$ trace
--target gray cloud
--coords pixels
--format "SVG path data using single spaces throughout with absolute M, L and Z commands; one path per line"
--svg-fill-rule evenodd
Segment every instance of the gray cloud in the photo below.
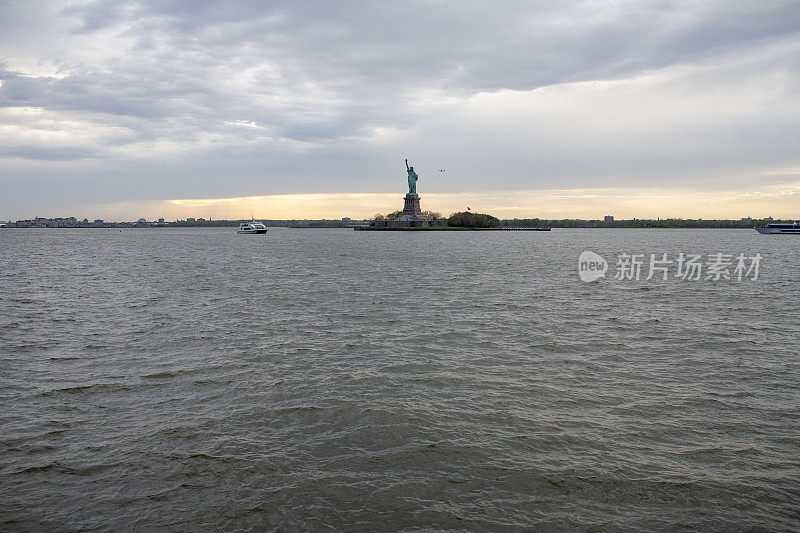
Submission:
M 182 175 L 169 190 L 175 194 L 248 194 L 259 182 L 284 191 L 311 190 L 334 183 L 355 189 L 368 181 L 350 172 L 355 158 L 359 169 L 370 177 L 400 151 L 449 147 L 445 158 L 470 160 L 482 143 L 495 146 L 480 131 L 503 131 L 485 112 L 478 118 L 460 105 L 472 96 L 505 90 L 526 91 L 562 84 L 624 79 L 683 65 L 706 69 L 789 47 L 774 64 L 769 58 L 751 65 L 768 73 L 789 71 L 798 64 L 796 44 L 800 35 L 800 12 L 795 1 L 613 2 L 588 1 L 480 2 L 262 2 L 252 1 L 202 2 L 185 0 L 124 2 L 106 0 L 80 4 L 6 2 L 0 8 L 0 110 L 23 107 L 46 110 L 70 132 L 71 120 L 97 125 L 98 133 L 69 138 L 54 135 L 41 117 L 22 137 L 0 138 L 0 157 L 51 160 L 97 160 L 94 172 L 125 176 L 120 164 L 159 176 L 192 167 L 194 180 Z M 594 161 L 603 164 L 609 179 L 658 167 L 662 176 L 685 165 L 708 172 L 743 151 L 727 137 L 705 151 L 682 146 L 679 131 L 701 129 L 689 112 L 678 126 L 664 124 L 669 142 L 640 149 L 644 163 L 624 159 L 623 149 L 602 145 L 603 135 L 587 135 L 582 146 L 574 127 L 587 128 L 582 118 L 564 111 L 564 119 L 543 120 L 544 108 L 529 117 L 547 124 L 554 136 L 576 144 L 566 150 L 572 162 L 537 163 L 532 166 L 581 181 Z M 530 143 L 507 153 L 497 145 L 497 168 L 517 163 L 497 185 L 512 188 L 530 184 L 528 153 L 548 161 L 548 136 L 533 136 L 522 123 L 513 130 Z M 734 124 L 748 141 L 748 124 L 765 133 L 773 124 L 786 133 L 797 129 L 771 112 L 768 119 L 740 116 L 734 109 L 714 123 L 722 127 Z M 594 93 L 586 92 L 576 104 L 628 142 L 640 143 L 616 126 L 613 114 L 592 115 Z M 727 66 L 737 77 L 694 75 L 690 82 L 735 87 L 744 75 Z M 646 102 L 653 106 L 692 97 L 693 85 L 677 83 L 682 88 Z M 796 102 L 797 76 L 783 76 L 784 100 L 773 102 L 779 110 Z M 406 132 L 385 144 L 370 144 L 376 130 L 388 128 Z M 139 176 L 140 195 L 164 194 Z M 462 184 L 479 186 L 479 177 L 466 172 Z M 785 165 L 790 158 L 781 151 L 769 161 Z M 121 196 L 133 193 L 128 185 L 111 188 Z M 766 164 L 763 157 L 756 157 L 746 169 Z M 215 183 L 210 168 L 229 178 Z M 352 177 L 329 180 L 329 172 Z M 634 107 L 636 113 L 648 113 L 645 105 Z
M 65 79 L 7 77 L 0 96 L 6 105 L 26 105 L 140 117 L 152 120 L 191 116 L 213 129 L 215 119 L 248 119 L 276 127 L 282 136 L 303 141 L 358 134 L 366 126 L 403 124 L 403 117 L 417 112 L 415 88 L 465 95 L 508 88 L 522 91 L 557 83 L 628 76 L 639 71 L 701 59 L 760 42 L 799 35 L 800 13 L 795 2 L 757 3 L 704 2 L 690 9 L 685 3 L 663 2 L 650 3 L 456 2 L 387 3 L 275 2 L 207 2 L 179 1 L 130 3 L 103 1 L 66 8 L 63 13 L 81 19 L 74 32 L 97 36 L 96 45 L 103 46 L 106 33 L 135 41 L 127 48 L 118 48 L 100 63 L 64 63 Z M 237 75 L 249 77 L 245 86 L 228 86 Z

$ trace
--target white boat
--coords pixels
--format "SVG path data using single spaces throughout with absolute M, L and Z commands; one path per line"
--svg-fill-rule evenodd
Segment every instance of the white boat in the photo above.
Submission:
M 241 222 L 236 231 L 239 234 L 263 234 L 267 232 L 267 227 L 262 223 L 254 220 L 250 222 Z
M 762 228 L 755 228 L 759 233 L 766 234 L 800 234 L 800 220 L 793 223 L 771 223 Z

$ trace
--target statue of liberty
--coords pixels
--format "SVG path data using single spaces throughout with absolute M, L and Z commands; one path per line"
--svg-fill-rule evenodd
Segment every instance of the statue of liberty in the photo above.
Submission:
M 416 195 L 416 181 L 418 180 L 418 176 L 414 170 L 413 166 L 409 167 L 407 158 L 405 161 L 407 169 L 408 176 L 409 194 Z

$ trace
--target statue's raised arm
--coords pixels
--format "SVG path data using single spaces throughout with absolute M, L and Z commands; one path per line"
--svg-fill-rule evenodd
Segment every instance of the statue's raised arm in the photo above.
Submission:
M 405 163 L 407 168 L 407 172 L 409 170 L 408 159 L 405 159 Z

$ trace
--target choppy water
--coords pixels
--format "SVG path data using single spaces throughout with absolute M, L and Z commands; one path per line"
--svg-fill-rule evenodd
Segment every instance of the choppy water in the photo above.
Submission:
M 411 233 L 273 229 L 265 236 L 240 236 L 230 230 L 161 229 L 153 230 L 0 230 L 0 530 L 150 529 L 183 530 L 619 530 L 797 530 L 800 519 L 800 238 L 733 230 L 555 230 L 549 233 Z M 576 258 L 586 248 L 612 260 L 617 253 L 761 253 L 764 257 L 758 281 L 579 281 Z

